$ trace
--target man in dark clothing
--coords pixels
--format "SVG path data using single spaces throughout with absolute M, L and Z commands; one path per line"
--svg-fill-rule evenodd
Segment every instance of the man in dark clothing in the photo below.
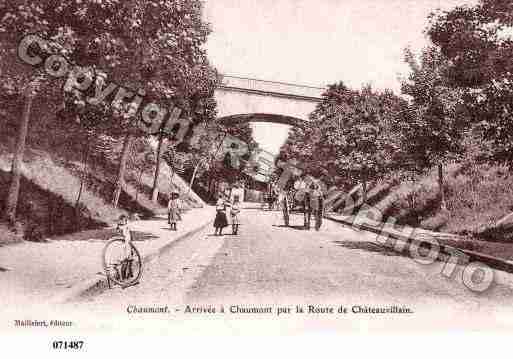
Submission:
M 304 222 L 304 227 L 306 230 L 310 230 L 311 216 L 312 212 L 311 201 L 311 197 L 309 193 L 304 194 L 303 204 Z
M 283 191 L 278 197 L 278 201 L 282 210 L 285 226 L 289 226 L 289 201 L 287 196 L 287 192 Z
M 315 229 L 318 231 L 322 225 L 323 213 L 324 200 L 323 195 L 320 191 L 320 190 L 317 189 L 312 192 L 311 199 L 311 206 L 315 221 Z

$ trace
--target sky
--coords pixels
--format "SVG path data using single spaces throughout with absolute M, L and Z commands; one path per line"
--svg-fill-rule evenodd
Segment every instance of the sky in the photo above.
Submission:
M 476 0 L 205 0 L 205 19 L 211 24 L 213 31 L 208 40 L 207 49 L 211 62 L 222 74 L 235 75 L 324 87 L 328 84 L 340 81 L 353 88 L 358 88 L 367 83 L 378 89 L 390 88 L 399 95 L 399 75 L 406 74 L 408 69 L 403 60 L 403 49 L 408 46 L 417 52 L 428 43 L 423 32 L 426 26 L 428 14 L 438 8 L 448 9 L 457 5 L 474 4 Z M 267 150 L 277 153 L 287 134 L 287 126 L 260 123 L 253 126 L 255 139 Z

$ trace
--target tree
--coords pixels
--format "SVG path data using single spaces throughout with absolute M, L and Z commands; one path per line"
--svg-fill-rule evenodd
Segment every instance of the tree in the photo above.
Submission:
M 308 164 L 308 166 L 302 166 L 301 170 L 309 170 L 309 172 L 316 172 L 311 166 L 323 165 L 312 158 L 315 153 L 313 147 L 316 143 L 313 136 L 315 131 L 311 123 L 307 123 L 304 127 L 294 127 L 290 128 L 287 139 L 280 149 L 280 151 L 276 159 L 276 163 L 286 163 L 290 161 L 300 164 Z M 280 173 L 279 167 L 275 170 Z
M 511 113 L 513 113 L 513 64 L 511 60 L 513 53 L 513 40 L 509 34 L 513 23 L 513 4 L 509 1 L 481 0 L 473 7 L 457 7 L 451 10 L 432 14 L 427 32 L 434 44 L 438 46 L 441 52 L 448 60 L 446 68 L 446 77 L 449 84 L 464 92 L 465 106 L 469 109 L 469 113 L 476 130 L 481 134 L 483 141 L 493 143 L 492 149 L 488 159 L 494 162 L 506 163 L 510 166 L 513 164 L 513 125 L 511 121 Z
M 253 132 L 249 123 L 243 121 L 219 127 L 221 132 L 220 141 L 221 147 L 214 158 L 217 162 L 214 167 L 215 171 L 214 174 L 215 178 L 223 180 L 232 185 L 236 183 L 242 179 L 250 163 L 251 156 L 253 152 L 258 146 L 253 137 Z M 237 151 L 245 152 L 240 158 L 235 159 L 231 156 L 237 156 L 228 151 L 227 146 Z M 235 138 L 237 143 L 233 143 L 229 138 Z
M 329 186 L 345 186 L 345 179 L 339 171 L 334 165 L 333 158 L 328 158 L 317 151 L 321 147 L 319 135 L 321 133 L 314 128 L 318 125 L 311 122 L 309 122 L 300 127 L 292 127 L 289 131 L 287 139 L 280 149 L 278 156 L 276 157 L 274 171 L 271 177 L 275 179 L 270 181 L 277 183 L 280 188 L 287 190 L 291 189 L 296 180 L 300 177 L 306 178 L 307 176 L 319 179 Z M 287 183 L 278 183 L 287 178 L 283 176 L 286 167 L 287 169 L 296 168 L 292 171 L 292 175 L 287 181 Z
M 147 138 L 143 137 L 135 140 L 131 149 L 129 159 L 128 166 L 136 171 L 136 191 L 135 200 L 138 200 L 139 193 L 143 187 L 142 184 L 142 177 L 144 173 L 148 173 L 154 168 L 155 164 L 155 155 Z
M 198 130 L 195 134 L 193 139 L 185 149 L 182 145 L 180 153 L 183 153 L 182 166 L 185 170 L 193 171 L 192 172 L 189 185 L 189 191 L 192 189 L 196 179 L 209 171 L 213 161 L 216 157 L 216 153 L 222 144 L 222 139 L 219 132 L 220 128 L 214 122 L 204 122 L 204 124 L 197 127 Z
M 1 78 L 0 95 L 4 100 L 10 100 L 11 95 L 20 96 L 24 99 L 23 111 L 18 130 L 16 147 L 11 170 L 11 181 L 8 192 L 4 215 L 5 219 L 12 225 L 15 221 L 19 195 L 21 174 L 21 164 L 23 159 L 27 136 L 29 129 L 32 106 L 38 91 L 42 88 L 53 94 L 56 93 L 45 85 L 47 77 L 42 69 L 34 69 L 16 62 L 18 42 L 22 37 L 32 32 L 37 32 L 56 39 L 56 47 L 60 47 L 64 43 L 57 41 L 65 38 L 53 19 L 45 19 L 49 12 L 46 6 L 19 0 L 14 0 L 0 5 L 0 16 L 2 16 L 0 23 L 0 59 L 2 66 L 0 73 Z
M 122 52 L 123 63 L 118 66 L 118 70 L 123 70 L 131 74 L 128 83 L 134 88 L 143 88 L 150 99 L 159 99 L 166 108 L 171 104 L 178 106 L 186 114 L 190 115 L 196 104 L 191 103 L 191 96 L 205 97 L 212 96 L 216 77 L 215 71 L 209 65 L 202 47 L 210 30 L 201 17 L 201 3 L 197 1 L 177 1 L 131 1 L 120 15 L 129 19 L 128 24 L 121 28 L 121 34 L 110 33 L 125 46 Z M 135 134 L 128 128 L 120 160 L 117 184 L 113 203 L 117 204 L 123 181 L 127 157 Z M 167 139 L 163 132 L 165 122 L 157 132 L 158 144 L 152 199 L 156 202 L 158 195 L 158 181 L 160 172 L 161 156 L 165 149 Z M 117 25 L 125 23 L 121 20 Z M 119 31 L 119 26 L 113 28 Z M 130 39 L 129 44 L 125 39 Z
M 402 136 L 402 152 L 410 154 L 409 161 L 414 162 L 418 170 L 437 166 L 438 174 L 440 203 L 442 208 L 446 209 L 444 193 L 443 167 L 448 161 L 453 160 L 463 153 L 463 140 L 470 123 L 464 104 L 463 92 L 449 86 L 445 76 L 449 63 L 439 49 L 433 46 L 429 46 L 422 51 L 419 64 L 414 55 L 408 48 L 405 52 L 405 60 L 410 67 L 410 74 L 402 83 L 402 92 L 411 97 L 411 107 L 406 111 L 402 111 L 397 123 L 398 131 Z
M 5 216 L 9 223 L 13 224 L 16 219 L 16 211 L 20 187 L 21 173 L 21 165 L 23 158 L 31 111 L 32 103 L 36 90 L 33 85 L 29 85 L 25 91 L 25 104 L 19 129 L 15 153 L 11 169 L 11 182 L 8 193 L 5 209 Z
M 385 176 L 391 167 L 393 154 L 398 147 L 392 135 L 390 126 L 403 102 L 389 91 L 377 92 L 367 86 L 358 91 L 348 89 L 342 82 L 329 87 L 321 102 L 310 116 L 312 132 L 305 140 L 313 141 L 309 151 L 310 160 L 307 166 L 318 166 L 316 172 L 325 176 L 345 177 L 350 180 L 360 182 L 362 186 L 362 201 L 366 202 L 366 194 L 369 181 L 373 181 Z M 328 182 L 329 185 L 340 185 L 345 181 L 338 179 L 339 183 Z
M 315 110 L 310 115 L 310 121 L 303 127 L 296 127 L 291 129 L 287 140 L 280 150 L 277 162 L 287 162 L 298 168 L 295 174 L 301 173 L 303 178 L 308 177 L 322 181 L 333 195 L 340 193 L 340 187 L 345 192 L 357 182 L 362 184 L 362 202 L 366 201 L 368 183 L 383 178 L 393 169 L 394 154 L 399 150 L 399 143 L 393 133 L 393 121 L 405 106 L 405 101 L 396 96 L 390 91 L 376 92 L 368 86 L 359 91 L 350 89 L 341 82 L 329 86 Z M 281 170 L 277 169 L 276 173 L 279 177 Z
M 217 114 L 217 104 L 214 98 L 214 93 L 219 76 L 215 70 L 211 67 L 205 54 L 202 54 L 202 58 L 199 59 L 200 62 L 192 67 L 189 72 L 189 77 L 182 88 L 179 102 L 187 115 L 188 119 L 191 123 L 183 138 L 182 137 L 178 143 L 177 136 L 179 129 L 170 134 L 161 132 L 159 135 L 156 164 L 152 194 L 152 200 L 156 201 L 158 197 L 158 185 L 162 156 L 169 151 L 175 152 L 180 151 L 185 151 L 189 148 L 188 143 L 192 138 L 197 126 L 205 126 L 215 121 Z
M 210 198 L 215 194 L 218 181 L 225 181 L 232 184 L 240 180 L 250 165 L 250 160 L 254 149 L 258 146 L 252 136 L 252 129 L 248 122 L 238 122 L 227 125 L 221 124 L 215 121 L 203 122 L 202 126 L 195 128 L 197 130 L 190 143 L 180 145 L 178 149 L 181 158 L 181 162 L 187 162 L 185 172 L 191 175 L 190 180 L 192 185 L 196 177 L 205 181 L 204 186 L 209 189 L 207 191 Z M 246 153 L 240 157 L 238 161 L 233 161 L 229 152 L 228 146 L 233 147 L 237 147 L 242 146 L 239 150 Z
M 163 108 L 180 107 L 185 114 L 193 117 L 197 114 L 215 111 L 215 106 L 207 99 L 212 98 L 217 79 L 217 73 L 209 64 L 203 47 L 210 29 L 202 19 L 202 2 L 198 0 L 189 1 L 177 0 L 132 0 L 124 2 L 117 0 L 88 1 L 76 0 L 57 3 L 53 1 L 27 5 L 27 1 L 8 2 L 0 31 L 1 36 L 9 39 L 12 50 L 16 50 L 16 37 L 34 31 L 49 40 L 58 53 L 66 54 L 71 62 L 95 75 L 102 71 L 112 83 L 120 84 L 129 91 L 113 107 L 113 119 L 122 123 L 124 143 L 120 156 L 116 187 L 113 194 L 113 203 L 116 207 L 123 185 L 128 155 L 134 138 L 146 135 L 147 131 L 139 131 L 138 126 L 140 119 L 130 115 L 130 104 L 123 100 L 138 93 L 144 94 L 147 101 L 157 101 Z M 79 102 L 84 102 L 82 91 L 69 91 L 77 95 Z M 114 90 L 112 97 L 124 94 Z M 153 134 L 159 134 L 161 129 L 157 128 Z

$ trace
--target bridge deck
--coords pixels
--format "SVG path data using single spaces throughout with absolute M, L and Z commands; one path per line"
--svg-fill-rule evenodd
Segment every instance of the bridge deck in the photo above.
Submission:
M 300 85 L 288 83 L 262 80 L 233 76 L 223 75 L 222 83 L 219 88 L 224 89 L 264 94 L 274 95 L 320 101 L 323 91 L 327 90 L 325 88 Z

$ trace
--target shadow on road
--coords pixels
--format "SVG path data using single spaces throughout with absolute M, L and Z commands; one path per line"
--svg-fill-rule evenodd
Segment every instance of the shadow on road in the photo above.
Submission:
M 158 239 L 159 237 L 151 233 L 147 232 L 135 231 L 131 231 L 132 233 L 132 241 L 144 241 L 154 239 Z
M 301 225 L 288 225 L 290 226 L 284 225 L 273 225 L 273 227 L 284 228 L 288 228 L 296 230 L 305 230 L 305 227 Z
M 349 249 L 363 250 L 368 252 L 377 253 L 381 254 L 385 256 L 397 256 L 408 257 L 408 255 L 401 253 L 395 251 L 391 249 L 372 242 L 360 241 L 334 241 L 335 244 L 341 247 Z
M 211 234 L 205 235 L 208 237 L 216 237 L 233 236 L 237 236 L 241 234 L 239 233 L 236 235 L 235 235 L 230 232 L 226 232 L 228 233 L 224 233 L 220 235 Z
M 64 235 L 52 238 L 53 241 L 107 241 L 114 237 L 120 237 L 120 233 L 116 230 L 112 228 L 105 228 L 107 229 L 88 230 Z M 159 237 L 155 235 L 148 232 L 136 231 L 132 231 L 132 241 L 144 241 L 154 239 L 158 239 Z

